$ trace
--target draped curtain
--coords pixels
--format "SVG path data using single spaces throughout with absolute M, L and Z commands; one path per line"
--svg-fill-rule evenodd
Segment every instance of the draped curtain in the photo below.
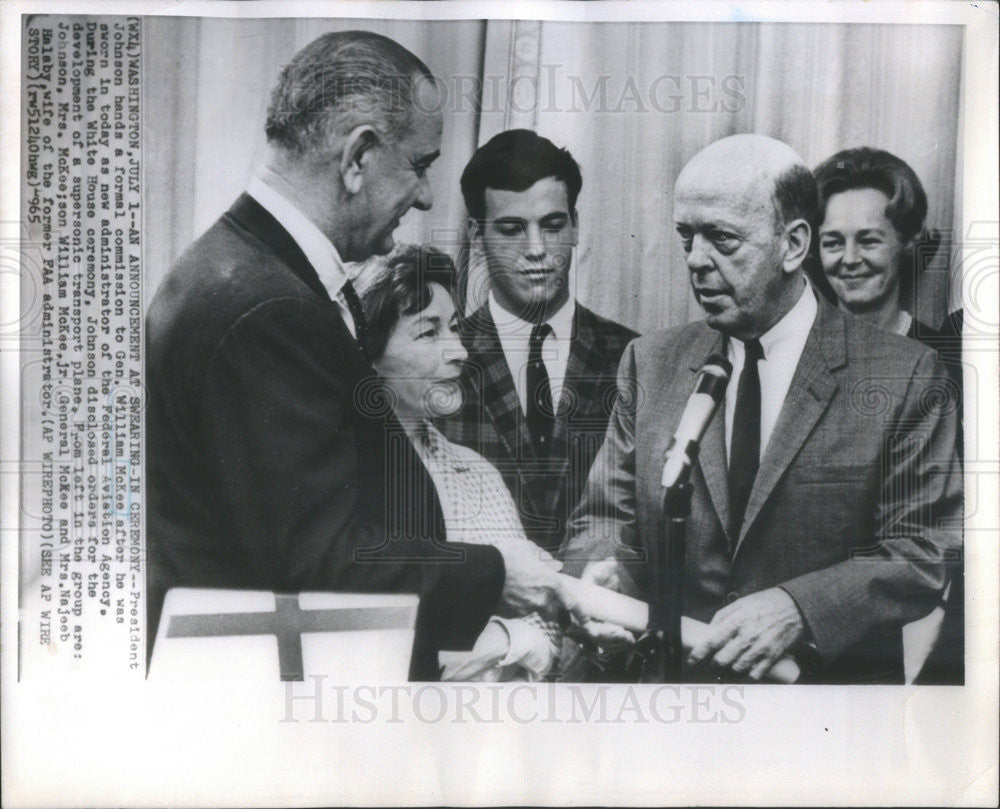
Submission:
M 325 31 L 364 28 L 392 37 L 421 57 L 440 79 L 444 124 L 442 157 L 431 171 L 435 203 L 430 213 L 410 212 L 396 235 L 402 241 L 429 241 L 453 254 L 467 270 L 469 307 L 483 300 L 485 276 L 477 254 L 465 252 L 465 213 L 457 181 L 475 147 L 506 128 L 529 127 L 569 149 L 581 165 L 585 184 L 579 201 L 580 235 L 571 276 L 575 294 L 587 305 L 642 332 L 698 318 L 672 222 L 672 185 L 683 164 L 711 140 L 741 132 L 760 132 L 788 142 L 812 166 L 839 149 L 866 144 L 886 149 L 908 161 L 923 181 L 929 200 L 928 225 L 948 232 L 961 222 L 958 138 L 961 108 L 962 28 L 949 26 L 756 23 L 575 23 L 531 21 L 257 20 L 149 18 L 145 30 L 146 172 L 146 258 L 149 295 L 178 253 L 225 209 L 245 186 L 264 145 L 263 125 L 269 93 L 279 69 L 301 47 Z M 933 324 L 947 312 L 949 279 L 942 273 L 921 283 L 916 315 Z

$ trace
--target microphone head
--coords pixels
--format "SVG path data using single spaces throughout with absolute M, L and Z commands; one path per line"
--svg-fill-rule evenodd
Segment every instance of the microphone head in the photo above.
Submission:
M 708 395 L 714 402 L 719 402 L 723 396 L 732 372 L 732 366 L 726 358 L 719 355 L 713 354 L 706 361 L 700 370 L 695 392 Z
M 701 370 L 703 373 L 710 373 L 716 376 L 721 377 L 728 381 L 732 373 L 732 367 L 727 358 L 718 354 L 712 354 L 706 360 Z
M 698 451 L 698 446 L 708 426 L 724 395 L 732 370 L 731 365 L 727 359 L 719 355 L 711 355 L 702 366 L 696 378 L 695 387 L 682 413 L 672 441 L 668 447 L 661 483 L 666 489 L 686 481 Z

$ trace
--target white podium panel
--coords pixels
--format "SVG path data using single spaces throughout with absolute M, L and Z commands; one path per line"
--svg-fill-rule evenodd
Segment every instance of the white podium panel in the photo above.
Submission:
M 338 683 L 368 683 L 403 682 L 407 680 L 418 602 L 416 595 L 332 593 L 277 594 L 273 592 L 175 588 L 166 597 L 149 670 L 149 680 L 200 683 L 224 681 L 235 676 L 263 681 L 300 681 L 312 675 L 323 675 Z

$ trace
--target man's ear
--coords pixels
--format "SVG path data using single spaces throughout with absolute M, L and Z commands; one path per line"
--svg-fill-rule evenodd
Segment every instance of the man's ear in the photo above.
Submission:
M 811 238 L 811 227 L 805 219 L 797 219 L 786 225 L 783 238 L 784 245 L 783 268 L 784 272 L 793 272 L 801 268 L 809 250 Z
M 474 241 L 481 240 L 484 235 L 484 225 L 478 220 L 473 217 L 469 217 L 467 221 L 467 227 L 470 238 Z
M 351 195 L 359 193 L 363 185 L 365 170 L 372 158 L 372 151 L 380 142 L 380 137 L 377 131 L 370 125 L 365 124 L 354 128 L 347 136 L 341 156 L 340 171 L 345 188 Z

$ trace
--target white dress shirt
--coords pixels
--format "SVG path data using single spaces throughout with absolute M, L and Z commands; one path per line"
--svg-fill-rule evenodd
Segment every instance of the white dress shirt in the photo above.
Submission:
M 763 457 L 785 399 L 818 310 L 816 298 L 811 286 L 807 283 L 798 301 L 784 317 L 759 339 L 765 356 L 758 364 L 761 394 L 761 420 L 760 457 Z M 726 390 L 725 413 L 725 436 L 727 459 L 730 453 L 733 420 L 735 412 L 739 378 L 744 365 L 745 347 L 742 341 L 731 337 L 728 341 L 728 357 L 733 369 L 731 380 Z
M 490 314 L 496 326 L 502 349 L 513 379 L 523 414 L 527 412 L 527 372 L 530 336 L 534 325 L 503 309 L 491 290 L 488 300 Z M 571 296 L 566 304 L 546 321 L 552 330 L 542 343 L 542 358 L 550 383 L 554 407 L 558 409 L 565 378 L 572 342 L 573 324 L 576 302 Z
M 332 300 L 336 303 L 346 325 L 353 336 L 357 337 L 353 316 L 341 290 L 349 278 L 336 247 L 303 212 L 273 187 L 270 183 L 274 173 L 262 166 L 248 184 L 247 193 L 271 214 L 293 239 L 316 271 L 321 282 Z

